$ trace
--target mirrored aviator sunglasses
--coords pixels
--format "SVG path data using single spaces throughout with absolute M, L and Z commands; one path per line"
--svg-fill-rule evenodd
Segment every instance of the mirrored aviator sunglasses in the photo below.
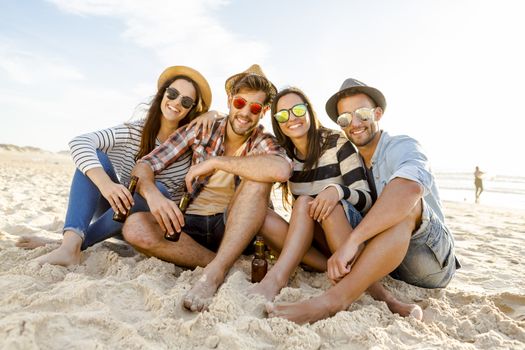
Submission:
M 243 98 L 241 97 L 235 97 L 232 102 L 234 107 L 239 110 L 244 108 L 248 102 Z M 259 114 L 262 110 L 263 108 L 262 104 L 255 102 L 253 102 L 249 104 L 250 108 L 250 112 L 255 115 Z
M 345 112 L 338 116 L 337 120 L 337 124 L 341 127 L 348 127 L 351 123 L 354 116 L 358 118 L 363 122 L 374 119 L 374 112 L 375 108 L 362 107 L 352 112 Z
M 181 100 L 181 106 L 186 109 L 187 109 L 191 108 L 194 104 L 195 103 L 193 99 L 187 96 L 185 96 L 181 95 L 179 91 L 178 90 L 174 88 L 168 87 L 166 90 L 166 97 L 170 100 L 175 100 L 180 96 L 182 96 Z
M 290 117 L 290 111 L 294 116 L 299 117 L 303 117 L 306 115 L 307 109 L 307 104 L 303 103 L 300 104 L 294 105 L 293 107 L 289 109 L 285 109 L 281 110 L 274 114 L 274 118 L 280 123 L 284 123 L 288 121 Z

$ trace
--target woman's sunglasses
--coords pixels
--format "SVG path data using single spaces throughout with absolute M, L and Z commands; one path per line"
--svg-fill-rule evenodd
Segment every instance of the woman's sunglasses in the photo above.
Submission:
M 244 98 L 240 97 L 234 97 L 232 102 L 234 107 L 239 110 L 244 108 L 247 104 L 248 103 Z M 253 102 L 249 104 L 250 108 L 250 112 L 255 115 L 259 114 L 262 110 L 263 109 L 263 105 L 259 103 L 255 102 Z
M 180 95 L 181 97 L 181 106 L 186 109 L 188 109 L 192 107 L 195 103 L 195 101 L 190 97 L 182 95 L 181 94 L 177 89 L 170 87 L 169 86 L 166 90 L 166 97 L 170 100 L 176 100 Z
M 363 108 L 359 108 L 352 112 L 345 112 L 338 116 L 337 120 L 337 124 L 341 127 L 346 127 L 350 125 L 352 121 L 353 117 L 356 117 L 362 121 L 374 120 L 374 112 L 375 108 L 361 107 Z
M 307 111 L 307 104 L 305 103 L 301 103 L 293 106 L 292 108 L 288 109 L 283 109 L 274 114 L 274 118 L 280 123 L 284 123 L 288 121 L 290 117 L 290 111 L 294 116 L 298 117 L 302 117 L 306 115 Z

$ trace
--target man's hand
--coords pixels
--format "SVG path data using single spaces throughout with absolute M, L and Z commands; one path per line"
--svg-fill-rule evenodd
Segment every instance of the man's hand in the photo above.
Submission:
M 184 216 L 178 207 L 176 203 L 168 199 L 161 194 L 148 201 L 148 204 L 151 212 L 160 226 L 164 233 L 168 232 L 172 236 L 175 232 L 181 232 L 181 229 L 184 225 Z
M 186 186 L 190 193 L 193 191 L 192 184 L 194 180 L 202 176 L 205 176 L 211 174 L 216 170 L 215 165 L 215 158 L 211 158 L 197 164 L 191 166 L 185 178 Z
M 345 242 L 327 261 L 327 270 L 329 278 L 334 284 L 338 282 L 351 271 L 351 266 L 354 262 L 358 255 L 358 253 L 362 247 L 358 244 L 354 242 L 349 237 Z
M 314 200 L 309 203 L 310 208 L 309 210 L 309 214 L 311 218 L 319 222 L 327 218 L 331 213 L 339 201 L 339 195 L 337 189 L 332 186 L 325 189 L 318 194 Z
M 102 186 L 101 184 L 99 188 L 102 195 L 108 202 L 112 208 L 115 212 L 119 212 L 125 214 L 131 208 L 134 203 L 132 195 L 126 187 L 120 184 L 115 183 L 111 181 L 107 181 Z

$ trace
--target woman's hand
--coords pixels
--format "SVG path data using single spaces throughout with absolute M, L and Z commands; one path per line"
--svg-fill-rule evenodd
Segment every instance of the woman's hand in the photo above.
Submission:
M 332 186 L 325 189 L 318 194 L 316 198 L 309 203 L 310 208 L 309 210 L 309 214 L 312 219 L 320 222 L 328 217 L 339 202 L 339 194 L 336 188 Z
M 132 196 L 129 190 L 124 186 L 120 184 L 110 181 L 106 181 L 104 184 L 99 186 L 99 189 L 103 197 L 108 201 L 112 208 L 115 212 L 119 212 L 125 214 L 134 205 L 134 201 Z
M 189 128 L 195 127 L 196 131 L 200 127 L 202 126 L 203 135 L 207 135 L 211 130 L 212 125 L 215 120 L 222 117 L 222 115 L 217 111 L 209 111 L 207 112 L 202 114 L 194 119 L 186 126 L 186 130 L 191 129 Z

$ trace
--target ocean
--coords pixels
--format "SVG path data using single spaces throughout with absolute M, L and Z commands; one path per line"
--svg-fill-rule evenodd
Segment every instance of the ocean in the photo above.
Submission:
M 499 207 L 521 209 L 525 209 L 525 177 L 521 176 L 494 175 L 492 176 L 485 176 L 483 183 L 484 190 L 480 197 L 479 204 Z M 442 200 L 460 202 L 466 202 L 475 203 L 475 198 L 474 176 L 473 173 L 459 172 L 435 172 L 434 174 L 437 182 Z

